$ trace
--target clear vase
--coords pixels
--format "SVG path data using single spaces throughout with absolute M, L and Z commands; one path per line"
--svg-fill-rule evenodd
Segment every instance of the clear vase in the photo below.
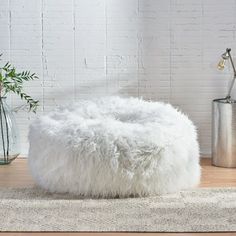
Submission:
M 11 110 L 7 104 L 6 101 L 6 97 L 0 97 L 0 165 L 7 164 L 11 163 L 19 154 L 20 153 L 19 142 L 19 134 L 17 126 L 15 121 L 14 116 Z

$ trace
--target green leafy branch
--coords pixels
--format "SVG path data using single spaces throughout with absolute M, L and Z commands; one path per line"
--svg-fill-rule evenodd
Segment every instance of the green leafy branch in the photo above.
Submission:
M 33 111 L 35 113 L 37 108 L 39 104 L 39 100 L 34 100 L 31 96 L 27 95 L 23 90 L 23 84 L 25 81 L 29 81 L 33 80 L 38 79 L 38 78 L 35 73 L 31 73 L 30 71 L 23 71 L 19 73 L 16 70 L 8 61 L 1 69 L 0 67 L 0 96 L 5 96 L 7 93 L 12 92 L 20 96 L 21 99 L 25 101 L 29 107 L 29 111 Z M 1 56 L 3 54 L 0 54 L 0 58 Z

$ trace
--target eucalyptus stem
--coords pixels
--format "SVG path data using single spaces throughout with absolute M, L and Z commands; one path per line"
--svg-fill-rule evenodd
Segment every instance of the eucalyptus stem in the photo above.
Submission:
M 2 143 L 0 143 L 0 147 L 2 144 L 2 150 L 3 154 L 1 153 L 2 157 L 0 163 L 6 164 L 11 162 L 13 156 L 11 152 L 12 148 L 11 145 L 13 145 L 11 141 L 11 121 L 8 116 L 6 107 L 3 101 L 3 97 L 5 98 L 6 95 L 11 92 L 19 96 L 21 100 L 25 102 L 30 111 L 36 113 L 37 108 L 39 105 L 39 101 L 34 99 L 23 90 L 24 82 L 28 82 L 39 78 L 35 73 L 31 73 L 30 71 L 26 70 L 19 72 L 16 69 L 9 61 L 2 67 L 0 67 L 0 127 L 1 129 L 0 134 L 0 138 L 2 138 Z M 0 61 L 2 55 L 0 53 Z
M 0 104 L 1 102 L 0 107 L 0 116 L 1 130 L 1 134 L 3 147 L 4 161 L 5 163 L 7 161 L 6 157 L 5 144 L 4 135 L 3 128 L 3 124 L 2 109 L 2 97 L 0 97 Z
M 9 131 L 8 122 L 5 110 L 3 103 L 3 102 L 1 102 L 2 110 L 4 115 L 6 128 L 6 132 L 7 146 L 7 152 L 6 150 L 7 160 L 9 157 Z M 2 97 L 1 100 L 2 101 Z
M 39 104 L 39 101 L 34 99 L 23 91 L 23 83 L 28 81 L 32 81 L 33 80 L 38 79 L 37 75 L 28 71 L 17 72 L 14 66 L 13 66 L 8 62 L 2 67 L 0 67 L 0 95 L 1 97 L 6 95 L 6 94 L 10 92 L 14 93 L 20 97 L 21 99 L 25 101 L 29 108 L 29 111 L 31 111 L 35 113 L 37 108 Z

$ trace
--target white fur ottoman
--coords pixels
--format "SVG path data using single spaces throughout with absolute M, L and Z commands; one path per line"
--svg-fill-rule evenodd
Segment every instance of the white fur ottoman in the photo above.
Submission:
M 122 197 L 131 195 L 140 196 L 168 193 L 195 186 L 199 183 L 200 174 L 199 157 L 199 150 L 196 132 L 194 125 L 186 116 L 175 109 L 170 105 L 157 102 L 149 102 L 134 98 L 127 99 L 116 97 L 107 97 L 101 99 L 85 101 L 81 101 L 73 106 L 57 110 L 34 121 L 30 128 L 29 137 L 30 144 L 29 155 L 29 165 L 33 176 L 39 185 L 52 192 L 69 193 L 93 197 L 111 197 L 118 196 Z

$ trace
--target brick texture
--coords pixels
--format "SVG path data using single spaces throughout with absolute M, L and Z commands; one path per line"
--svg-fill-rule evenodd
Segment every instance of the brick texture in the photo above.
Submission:
M 210 155 L 211 137 L 211 99 L 225 96 L 231 73 L 230 68 L 221 73 L 215 68 L 220 56 L 224 51 L 226 47 L 231 47 L 236 56 L 236 1 L 190 0 L 1 0 L 0 7 L 0 52 L 4 53 L 3 63 L 9 59 L 19 70 L 28 69 L 37 73 L 41 79 L 27 84 L 25 90 L 40 101 L 39 115 L 47 112 L 61 104 L 69 104 L 78 99 L 111 94 L 118 94 L 168 102 L 178 107 L 192 119 L 198 128 L 201 152 L 206 155 Z M 27 139 L 28 125 L 35 115 L 28 114 L 23 110 L 16 113 L 17 121 L 21 132 L 22 155 L 27 155 L 28 144 Z M 21 101 L 12 94 L 8 99 L 13 108 L 21 105 Z

